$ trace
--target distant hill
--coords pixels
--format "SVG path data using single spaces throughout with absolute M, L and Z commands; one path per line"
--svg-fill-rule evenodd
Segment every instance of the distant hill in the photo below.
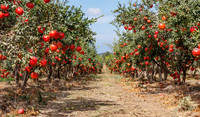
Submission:
M 110 54 L 113 54 L 111 52 L 107 51 L 108 52 L 100 53 L 98 54 L 104 59 L 106 59 L 104 58 Z

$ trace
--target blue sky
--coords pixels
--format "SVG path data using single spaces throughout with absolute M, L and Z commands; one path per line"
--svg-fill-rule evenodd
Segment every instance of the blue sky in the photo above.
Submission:
M 78 7 L 82 6 L 82 11 L 87 15 L 85 16 L 90 18 L 93 17 L 97 17 L 103 15 L 105 16 L 101 18 L 96 22 L 98 23 L 93 24 L 91 27 L 92 30 L 98 34 L 95 36 L 96 40 L 96 44 L 98 53 L 107 52 L 105 51 L 110 51 L 110 48 L 103 43 L 113 44 L 114 38 L 118 38 L 117 37 L 114 31 L 115 27 L 108 23 L 110 23 L 114 18 L 114 14 L 110 11 L 117 9 L 118 3 L 118 2 L 123 3 L 129 3 L 127 2 L 131 0 L 69 0 L 69 4 L 74 5 Z

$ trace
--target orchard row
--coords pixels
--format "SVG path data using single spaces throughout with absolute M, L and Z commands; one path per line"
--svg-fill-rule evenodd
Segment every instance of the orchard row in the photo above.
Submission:
M 54 78 L 65 79 L 74 78 L 74 76 L 82 76 L 87 75 L 93 73 L 97 73 L 101 71 L 102 65 L 102 61 L 101 57 L 97 54 L 94 43 L 95 43 L 95 39 L 92 37 L 96 34 L 90 30 L 89 26 L 93 23 L 95 23 L 97 19 L 89 19 L 84 17 L 84 14 L 81 9 L 76 7 L 67 5 L 67 1 L 47 0 L 0 0 L 1 5 L 0 14 L 0 73 L 0 77 L 15 77 L 17 86 L 21 86 L 25 88 L 29 78 L 36 79 L 46 76 L 48 81 L 52 81 Z M 23 81 L 22 85 L 20 80 Z
M 146 0 L 141 1 L 143 2 L 138 2 L 134 3 L 130 2 L 127 4 L 119 4 L 118 8 L 114 12 L 116 15 L 115 19 L 112 23 L 116 26 L 119 39 L 118 41 L 114 42 L 113 51 L 112 55 L 107 56 L 106 63 L 109 68 L 111 72 L 115 72 L 126 75 L 129 75 L 133 77 L 138 77 L 141 79 L 146 79 L 151 82 L 157 80 L 156 76 L 158 75 L 160 81 L 166 81 L 168 77 L 172 77 L 176 83 L 185 83 L 186 76 L 189 72 L 187 71 L 193 71 L 192 75 L 196 75 L 199 66 L 200 44 L 200 11 L 199 13 L 200 5 L 199 7 L 200 1 L 188 0 L 169 0 L 165 1 L 157 0 L 152 1 Z M 124 30 L 121 30 L 123 26 Z

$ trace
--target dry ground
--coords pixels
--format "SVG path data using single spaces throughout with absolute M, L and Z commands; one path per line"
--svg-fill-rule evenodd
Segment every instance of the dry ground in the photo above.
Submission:
M 70 90 L 61 92 L 56 100 L 51 102 L 41 110 L 40 117 L 50 117 L 48 116 L 57 117 L 68 117 L 66 116 L 73 117 L 183 117 L 178 112 L 176 108 L 171 108 L 167 105 L 160 102 L 160 98 L 150 95 L 144 95 L 142 92 L 140 93 L 135 90 L 131 91 L 132 87 L 119 80 L 116 75 L 111 75 L 104 66 L 103 73 L 99 75 L 100 78 L 95 81 L 90 82 L 88 85 L 83 85 L 78 87 L 74 87 Z
M 47 105 L 32 105 L 38 102 L 29 102 L 28 106 L 31 107 L 37 108 L 38 110 L 32 112 L 31 110 L 27 110 L 25 115 L 18 115 L 21 117 L 29 117 L 32 115 L 39 117 L 200 117 L 200 114 L 198 114 L 193 111 L 182 111 L 180 112 L 177 106 L 179 99 L 183 97 L 180 93 L 172 91 L 182 88 L 173 86 L 170 85 L 164 86 L 159 83 L 147 84 L 143 84 L 142 86 L 138 87 L 139 82 L 130 80 L 129 78 L 122 78 L 122 76 L 117 75 L 108 73 L 109 72 L 104 65 L 103 72 L 97 76 L 99 77 L 93 80 L 89 81 L 79 81 L 71 83 L 66 84 L 67 88 L 56 89 L 48 87 L 45 93 L 49 93 Z M 16 113 L 17 108 L 21 106 L 21 107 L 26 108 L 27 104 L 22 103 L 20 106 L 18 102 L 21 100 L 17 100 L 19 101 L 14 105 L 17 105 L 12 112 Z M 5 89 L 8 87 L 5 83 L 0 83 L 0 93 L 3 94 Z M 182 94 L 187 92 L 189 90 L 182 89 Z M 32 94 L 31 88 L 26 92 Z M 197 92 L 200 97 L 199 93 L 200 91 L 195 91 L 196 94 Z M 56 97 L 52 97 L 52 93 Z M 8 103 L 13 103 L 12 101 Z M 27 114 L 32 113 L 34 114 Z

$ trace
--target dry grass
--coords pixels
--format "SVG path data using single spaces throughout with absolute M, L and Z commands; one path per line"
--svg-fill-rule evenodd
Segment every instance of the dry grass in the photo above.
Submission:
M 195 108 L 190 112 L 200 113 L 200 92 L 199 94 L 200 89 L 200 85 L 198 84 L 200 80 L 200 79 L 190 77 L 188 78 L 187 79 L 187 84 L 185 85 L 172 85 L 172 80 L 170 80 L 164 83 L 161 83 L 157 82 L 149 84 L 148 82 L 143 82 L 135 80 L 130 80 L 130 78 L 126 78 L 120 79 L 119 84 L 123 85 L 121 86 L 127 86 L 125 85 L 131 86 L 128 88 L 123 90 L 125 90 L 129 92 L 133 92 L 138 93 L 138 97 L 141 97 L 146 98 L 148 94 L 149 95 L 156 97 L 160 102 L 164 104 L 169 106 L 169 108 L 177 108 L 179 104 L 181 99 L 183 99 L 183 97 L 191 96 L 193 102 L 194 100 L 195 104 Z M 174 89 L 172 89 L 165 91 L 164 89 L 168 86 L 174 87 Z M 140 85 L 141 83 L 142 85 L 142 86 Z

